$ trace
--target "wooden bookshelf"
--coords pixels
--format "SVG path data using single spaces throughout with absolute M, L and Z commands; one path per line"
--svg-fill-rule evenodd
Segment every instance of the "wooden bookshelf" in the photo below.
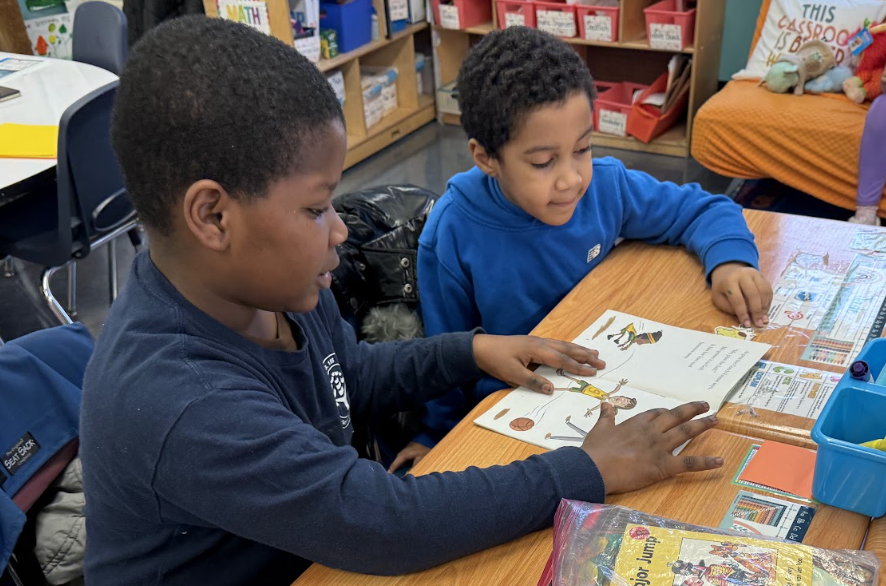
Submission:
M 345 170 L 435 119 L 436 113 L 434 96 L 418 94 L 415 66 L 415 35 L 420 34 L 428 35 L 429 24 L 425 22 L 408 25 L 404 30 L 388 35 L 385 17 L 385 0 L 372 0 L 376 13 L 382 16 L 378 21 L 378 39 L 349 52 L 340 54 L 331 59 L 320 59 L 316 65 L 326 76 L 340 71 L 344 79 L 345 98 L 343 107 L 347 129 L 348 148 L 345 160 Z M 367 128 L 360 71 L 360 66 L 397 67 L 397 109 Z M 265 0 L 267 4 L 272 34 L 289 45 L 294 44 L 288 14 L 288 2 L 284 0 Z M 218 16 L 216 0 L 203 0 L 207 16 Z
M 632 137 L 623 137 L 595 132 L 593 143 L 598 146 L 681 157 L 690 157 L 690 140 L 694 116 L 703 103 L 716 92 L 726 0 L 699 0 L 697 7 L 694 43 L 678 52 L 662 50 L 649 46 L 643 9 L 653 4 L 657 0 L 620 0 L 620 11 L 618 41 L 612 42 L 589 41 L 581 38 L 565 38 L 585 60 L 594 78 L 602 81 L 615 82 L 627 81 L 650 84 L 667 69 L 667 63 L 674 53 L 690 54 L 692 61 L 689 102 L 684 119 L 648 145 Z M 459 67 L 473 43 L 497 28 L 496 0 L 490 0 L 493 4 L 493 21 L 461 30 L 454 30 L 433 26 L 435 62 L 439 73 L 438 82 L 444 85 L 456 80 Z M 437 119 L 444 124 L 459 124 L 459 116 L 441 113 Z

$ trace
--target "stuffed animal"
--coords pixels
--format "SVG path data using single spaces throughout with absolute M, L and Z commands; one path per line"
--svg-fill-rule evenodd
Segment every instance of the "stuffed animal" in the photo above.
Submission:
M 786 62 L 776 62 L 769 70 L 766 75 L 761 81 L 759 85 L 765 85 L 769 91 L 776 93 L 786 93 L 799 84 L 800 77 L 798 65 Z
M 852 69 L 844 66 L 838 66 L 829 70 L 822 75 L 806 83 L 804 87 L 805 91 L 813 94 L 828 93 L 840 93 L 844 91 L 843 86 L 844 82 L 854 76 Z
M 867 100 L 872 100 L 883 92 L 881 80 L 884 74 L 884 66 L 886 66 L 886 33 L 886 23 L 868 29 L 872 36 L 873 43 L 862 52 L 856 70 L 855 77 L 846 80 L 843 85 L 844 92 L 849 99 L 860 104 Z
M 832 49 L 825 43 L 819 40 L 812 40 L 802 45 L 796 53 L 783 55 L 772 67 L 760 84 L 764 84 L 772 91 L 782 90 L 785 84 L 793 81 L 793 74 L 796 74 L 797 78 L 793 85 L 795 95 L 802 95 L 807 81 L 819 77 L 835 66 L 836 62 Z M 786 63 L 790 66 L 782 65 Z

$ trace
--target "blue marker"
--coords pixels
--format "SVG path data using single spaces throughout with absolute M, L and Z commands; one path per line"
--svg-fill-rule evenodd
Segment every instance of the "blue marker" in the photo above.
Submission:
M 849 373 L 853 379 L 865 382 L 872 382 L 873 380 L 869 366 L 865 361 L 857 360 L 851 364 Z M 877 381 L 879 384 L 880 382 L 879 378 L 883 378 L 886 383 L 886 377 L 885 379 L 882 372 Z

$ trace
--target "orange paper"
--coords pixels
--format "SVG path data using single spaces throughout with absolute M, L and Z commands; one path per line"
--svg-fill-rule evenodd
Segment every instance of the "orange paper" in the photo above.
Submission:
M 765 441 L 740 476 L 740 480 L 759 484 L 808 499 L 812 499 L 812 486 L 816 455 L 815 451 L 772 441 Z

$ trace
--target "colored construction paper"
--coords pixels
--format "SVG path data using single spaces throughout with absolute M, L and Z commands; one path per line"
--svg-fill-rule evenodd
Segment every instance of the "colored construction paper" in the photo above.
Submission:
M 740 480 L 756 483 L 808 499 L 812 499 L 812 486 L 816 455 L 814 451 L 777 442 L 767 441 L 761 445 L 759 450 L 740 476 Z
M 0 125 L 0 157 L 7 158 L 41 158 L 52 159 L 57 158 L 58 126 L 44 126 L 7 123 Z

